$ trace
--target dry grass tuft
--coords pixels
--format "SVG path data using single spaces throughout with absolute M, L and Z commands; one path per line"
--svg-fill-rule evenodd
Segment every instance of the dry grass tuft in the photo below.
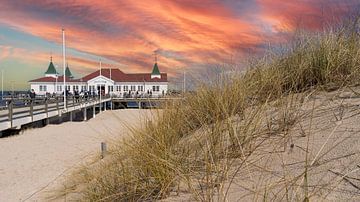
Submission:
M 277 137 L 281 140 L 273 143 L 282 146 L 290 141 L 289 131 L 303 115 L 300 109 L 306 97 L 315 89 L 337 89 L 344 86 L 358 84 L 360 73 L 360 40 L 358 20 L 340 28 L 328 30 L 322 33 L 308 34 L 297 37 L 292 43 L 284 48 L 273 51 L 262 59 L 249 63 L 249 70 L 240 76 L 221 78 L 210 85 L 199 87 L 194 94 L 187 94 L 183 100 L 167 103 L 163 112 L 154 122 L 147 122 L 143 129 L 132 129 L 133 136 L 113 151 L 111 157 L 102 163 L 79 172 L 75 185 L 82 185 L 80 191 L 85 201 L 130 201 L 162 199 L 184 192 L 192 193 L 192 199 L 201 200 L 226 200 L 233 178 L 240 172 L 245 172 L 252 176 L 252 170 L 246 170 L 249 158 L 258 155 L 259 149 L 267 139 Z M 260 195 L 264 200 L 268 199 L 271 187 L 270 184 Z M 295 186 L 302 187 L 306 182 L 307 166 L 299 178 L 304 178 L 303 183 Z M 295 184 L 287 181 L 281 189 L 288 191 Z M 299 200 L 308 201 L 310 197 L 305 193 Z

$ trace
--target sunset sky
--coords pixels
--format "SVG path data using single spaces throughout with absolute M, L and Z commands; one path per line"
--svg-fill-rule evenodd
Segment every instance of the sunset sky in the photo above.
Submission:
M 340 19 L 360 10 L 360 0 L 354 0 L 107 0 L 101 1 L 79 0 L 0 0 L 0 67 L 5 73 L 5 89 L 29 89 L 28 80 L 43 76 L 47 68 L 51 53 L 58 71 L 62 72 L 61 28 L 65 27 L 67 46 L 67 60 L 71 69 L 77 77 L 91 72 L 98 68 L 99 58 L 103 61 L 105 67 L 117 67 L 127 73 L 144 72 L 150 72 L 154 61 L 153 51 L 158 53 L 159 67 L 162 72 L 166 72 L 173 78 L 180 74 L 184 68 L 191 72 L 200 72 L 207 68 L 221 64 L 240 62 L 250 54 L 260 54 L 269 43 L 277 43 L 285 40 L 295 29 L 300 28 L 311 31 L 319 30 L 323 27 L 336 22 Z

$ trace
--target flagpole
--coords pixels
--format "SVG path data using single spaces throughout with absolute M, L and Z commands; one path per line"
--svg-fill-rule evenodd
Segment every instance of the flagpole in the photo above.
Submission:
M 2 82 L 1 86 L 1 90 L 2 96 L 1 94 L 2 101 L 3 99 L 3 81 L 4 75 L 3 77 L 4 73 L 4 71 L 2 68 L 2 72 L 1 76 L 2 74 L 1 80 L 1 84 Z
M 112 74 L 111 76 L 112 70 L 111 66 L 110 69 L 110 80 L 112 80 Z M 114 85 L 112 85 L 111 89 L 113 90 L 111 91 L 112 93 L 114 89 Z M 109 91 L 108 93 L 111 95 Z M 115 82 L 114 83 L 115 85 Z
M 102 105 L 101 101 L 102 99 L 102 94 L 101 96 L 102 92 L 102 85 L 100 82 L 100 109 L 99 109 L 101 112 Z M 102 74 L 101 75 L 102 71 L 101 73 L 102 69 L 102 67 L 101 58 L 99 62 L 100 70 L 100 78 Z
M 66 74 L 65 76 L 66 72 L 66 61 L 65 57 L 66 59 L 65 44 L 65 32 L 64 28 L 62 28 L 62 32 L 63 46 L 63 81 L 64 97 L 64 110 L 68 110 L 66 108 Z

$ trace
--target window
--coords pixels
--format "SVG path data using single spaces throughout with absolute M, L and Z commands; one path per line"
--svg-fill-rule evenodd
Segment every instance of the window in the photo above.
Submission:
M 131 91 L 136 91 L 136 86 L 132 85 L 131 87 Z
M 160 86 L 152 86 L 152 90 L 155 92 L 159 92 L 160 90 Z
M 62 91 L 62 86 L 61 85 L 59 86 L 58 84 L 57 89 L 57 91 L 60 92 Z
M 141 85 L 138 86 L 138 91 L 143 91 L 143 86 Z
M 75 85 L 73 87 L 73 91 L 78 91 L 79 90 L 79 86 Z
M 113 86 L 108 86 L 108 92 L 113 92 Z
M 40 85 L 39 88 L 40 91 L 42 91 L 46 92 L 47 90 L 47 86 L 45 85 Z
M 121 91 L 121 85 L 117 85 L 116 87 L 116 91 Z
M 128 89 L 129 91 L 128 86 L 124 85 L 124 91 L 128 91 Z

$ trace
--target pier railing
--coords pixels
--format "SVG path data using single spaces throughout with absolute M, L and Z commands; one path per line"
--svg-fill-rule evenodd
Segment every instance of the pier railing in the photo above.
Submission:
M 68 110 L 72 110 L 76 108 L 82 108 L 82 105 L 93 105 L 101 102 L 99 96 L 79 97 L 72 96 L 68 96 L 66 101 L 66 105 L 64 107 L 64 98 L 60 96 L 58 97 L 38 97 L 33 99 L 27 98 L 5 98 L 6 105 L 0 109 L 0 124 L 4 122 L 9 123 L 8 127 L 10 128 L 14 127 L 14 120 L 18 120 L 24 118 L 30 118 L 30 122 L 34 122 L 34 117 L 41 114 L 45 115 L 45 118 L 48 118 L 51 112 L 58 112 L 55 114 L 61 114 L 61 112 L 65 112 Z M 111 97 L 107 96 L 103 96 L 101 100 L 105 101 Z
M 126 102 L 128 103 L 133 102 L 137 103 L 139 108 L 148 107 L 155 107 L 159 105 L 153 104 L 169 100 L 183 99 L 182 98 L 168 97 L 165 96 L 139 97 L 134 96 L 128 97 L 109 95 L 103 95 L 100 101 L 100 96 L 67 96 L 65 107 L 64 104 L 64 97 L 60 96 L 52 97 L 39 96 L 32 99 L 28 97 L 4 97 L 3 101 L 7 104 L 0 109 L 0 131 L 12 128 L 18 128 L 25 124 L 41 120 L 49 121 L 49 118 L 57 116 L 62 116 L 62 114 L 84 109 L 84 118 L 86 114 L 86 109 L 91 107 L 95 117 L 95 109 L 97 107 L 106 109 L 106 104 L 104 107 L 102 103 L 111 102 L 111 109 L 113 106 L 113 102 L 123 103 Z

